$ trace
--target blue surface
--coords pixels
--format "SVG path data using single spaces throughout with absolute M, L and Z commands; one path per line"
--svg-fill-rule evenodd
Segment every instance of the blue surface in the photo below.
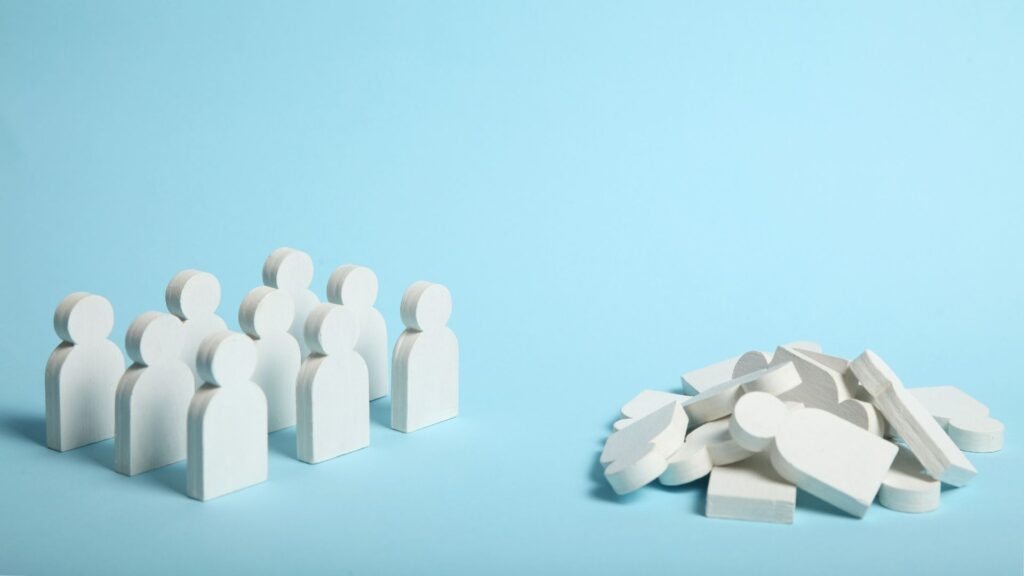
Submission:
M 0 296 L 5 311 L 0 339 L 0 574 L 321 572 L 367 574 L 713 574 L 744 571 L 790 574 L 1020 574 L 1022 562 L 1021 354 L 1024 188 L 1024 4 L 1007 2 L 816 3 L 392 2 L 68 2 L 3 0 L 0 7 Z M 416 279 L 440 281 L 452 288 L 456 307 L 451 323 L 462 344 L 462 416 L 411 436 L 387 429 L 388 401 L 374 403 L 371 448 L 315 467 L 294 460 L 294 431 L 272 434 L 269 482 L 204 505 L 184 497 L 184 464 L 130 479 L 112 472 L 112 441 L 60 455 L 43 447 L 43 364 L 55 343 L 51 312 L 63 294 L 80 289 L 104 294 L 115 304 L 117 341 L 134 315 L 162 307 L 164 285 L 177 270 L 192 266 L 217 273 L 225 289 L 221 312 L 233 327 L 241 296 L 259 282 L 263 258 L 281 244 L 313 254 L 319 293 L 334 266 L 354 261 L 375 268 L 382 282 L 379 302 L 395 340 L 401 291 Z M 676 489 L 650 487 L 626 499 L 613 498 L 594 462 L 619 405 L 643 388 L 676 389 L 680 372 L 755 348 L 808 337 L 848 357 L 870 345 L 912 385 L 956 384 L 983 401 L 1008 425 L 1003 452 L 970 457 L 981 473 L 966 489 L 944 491 L 941 510 L 918 517 L 874 507 L 858 521 L 802 496 L 793 527 L 704 519 L 702 484 Z

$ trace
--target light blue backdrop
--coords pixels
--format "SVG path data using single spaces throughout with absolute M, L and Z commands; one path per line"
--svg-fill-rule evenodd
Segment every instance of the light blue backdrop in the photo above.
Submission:
M 1021 354 L 1024 188 L 1024 5 L 1018 2 L 719 3 L 659 2 L 68 2 L 0 1 L 0 300 L 5 310 L 0 337 L 0 574 L 323 572 L 366 574 L 687 574 L 749 571 L 799 574 L 1020 574 L 1022 561 Z M 174 273 L 189 266 L 213 271 L 223 283 L 222 313 L 234 327 L 240 298 L 258 283 L 265 254 L 285 244 L 313 254 L 319 293 L 334 266 L 355 261 L 377 270 L 392 342 L 399 332 L 398 305 L 404 287 L 420 278 L 446 283 L 456 299 L 452 326 L 462 341 L 462 415 L 455 421 L 407 436 L 387 429 L 388 401 L 374 403 L 371 448 L 315 467 L 295 461 L 293 431 L 272 435 L 269 482 L 205 505 L 184 497 L 184 464 L 131 479 L 112 473 L 111 441 L 61 455 L 43 448 L 43 364 L 55 343 L 51 310 L 64 294 L 80 289 L 105 294 L 116 306 L 118 342 L 133 316 L 163 306 L 163 288 Z M 1007 449 L 971 458 L 981 473 L 966 489 L 944 491 L 942 509 L 926 516 L 902 515 L 877 507 L 857 521 L 803 496 L 792 527 L 704 519 L 702 484 L 676 489 L 650 487 L 626 499 L 613 498 L 596 465 L 597 452 L 621 403 L 643 388 L 676 390 L 680 372 L 755 348 L 806 337 L 848 357 L 870 345 L 911 385 L 956 384 L 988 404 L 1007 425 Z

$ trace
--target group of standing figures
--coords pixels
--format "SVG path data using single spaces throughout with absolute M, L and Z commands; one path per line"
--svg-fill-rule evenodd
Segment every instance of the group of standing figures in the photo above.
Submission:
M 379 283 L 371 269 L 353 265 L 339 266 L 328 279 L 326 304 L 309 289 L 315 271 L 309 254 L 283 247 L 270 254 L 263 267 L 263 285 L 250 291 L 240 305 L 238 320 L 243 333 L 231 332 L 216 311 L 220 303 L 220 283 L 211 273 L 185 269 L 170 281 L 165 295 L 168 312 L 146 312 L 133 321 L 126 332 L 125 348 L 133 363 L 127 369 L 120 349 L 108 339 L 114 324 L 113 307 L 104 297 L 77 291 L 60 302 L 54 316 L 54 328 L 62 342 L 49 357 L 45 377 L 47 446 L 62 452 L 114 436 L 115 470 L 130 476 L 187 459 L 187 494 L 205 501 L 263 481 L 267 478 L 268 433 L 295 425 L 298 459 L 313 464 L 369 446 L 370 429 L 369 401 L 388 395 L 387 325 L 375 305 Z M 446 325 L 452 308 L 450 291 L 440 283 L 416 282 L 405 291 L 400 311 L 405 330 L 395 343 L 391 369 L 391 428 L 408 433 L 458 415 L 458 339 Z

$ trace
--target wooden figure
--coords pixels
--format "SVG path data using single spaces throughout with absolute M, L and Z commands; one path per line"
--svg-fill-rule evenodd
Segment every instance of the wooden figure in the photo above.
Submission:
M 994 452 L 1002 449 L 1004 433 L 1003 423 L 989 416 L 989 410 L 987 406 L 955 387 L 950 386 L 908 388 L 908 391 L 919 400 L 942 427 L 961 450 L 971 452 Z
M 741 447 L 730 435 L 729 419 L 720 419 L 703 424 L 686 434 L 685 441 L 668 457 L 666 467 L 658 480 L 664 485 L 679 485 L 691 482 L 707 475 L 714 466 L 722 466 L 741 461 L 751 456 L 752 452 Z
M 196 389 L 203 384 L 202 380 L 197 369 L 196 358 L 199 347 L 202 341 L 211 334 L 227 330 L 227 326 L 224 320 L 215 313 L 221 299 L 221 287 L 216 277 L 210 273 L 191 269 L 180 272 L 174 276 L 166 288 L 165 299 L 168 310 L 183 321 L 184 337 L 181 352 L 181 359 L 192 371 Z
M 161 312 L 147 312 L 135 319 L 128 329 L 126 337 L 126 349 L 134 364 L 126 370 L 117 387 L 115 413 L 115 469 L 122 474 L 132 476 L 182 460 L 187 454 L 187 412 L 195 387 L 192 373 L 180 358 L 180 352 L 184 339 L 184 330 L 181 320 L 172 314 Z
M 668 392 L 647 389 L 641 392 L 628 402 L 622 406 L 621 413 L 624 418 L 639 419 L 672 402 L 682 402 L 687 400 L 692 397 Z
M 696 395 L 710 388 L 767 366 L 757 366 L 761 359 L 771 360 L 771 354 L 758 351 L 753 351 L 742 355 L 729 358 L 708 366 L 685 373 L 681 377 L 683 392 L 689 395 Z M 820 345 L 811 341 L 799 341 L 786 344 L 783 346 L 806 350 L 821 351 Z
M 296 382 L 302 359 L 299 344 L 288 331 L 292 323 L 294 315 L 294 300 L 287 292 L 262 285 L 250 291 L 241 303 L 239 311 L 239 323 L 243 331 L 253 339 L 257 352 L 257 363 L 252 379 L 264 391 L 268 407 L 268 431 L 273 432 L 296 424 Z
M 926 473 L 918 460 L 907 447 L 901 446 L 889 471 L 884 478 L 878 494 L 878 500 L 881 505 L 896 511 L 908 513 L 923 513 L 937 509 L 940 503 L 941 482 L 932 478 Z
M 976 470 L 942 428 L 916 397 L 904 388 L 902 382 L 882 359 L 872 351 L 867 350 L 850 364 L 850 368 L 866 391 L 871 395 L 874 404 L 883 414 L 891 427 L 904 441 L 931 477 L 955 486 L 963 486 L 976 474 Z
M 292 297 L 294 306 L 294 317 L 289 331 L 299 344 L 302 359 L 310 353 L 304 338 L 304 326 L 308 315 L 320 302 L 318 297 L 309 288 L 314 275 L 314 267 L 312 259 L 307 253 L 290 248 L 282 247 L 272 252 L 265 261 L 262 272 L 263 282 L 266 286 L 283 290 Z
M 114 402 L 118 381 L 125 368 L 124 358 L 119 348 L 108 339 L 114 323 L 114 313 L 110 302 L 101 296 L 77 291 L 65 297 L 57 307 L 53 319 L 55 331 L 62 342 L 50 355 L 45 370 L 46 444 L 52 450 L 65 451 L 113 437 L 115 427 Z
M 267 431 L 267 404 L 262 389 L 250 380 L 257 363 L 256 346 L 247 335 L 224 331 L 209 336 L 201 343 L 197 357 L 197 367 L 205 383 L 195 392 L 189 407 L 187 421 L 188 432 L 187 459 L 188 468 L 187 492 L 190 497 L 205 501 L 263 482 L 267 477 L 268 444 Z
M 327 289 L 327 297 L 330 302 L 348 307 L 357 313 L 359 325 L 359 336 L 355 349 L 363 358 L 368 367 L 370 384 L 369 397 L 370 401 L 386 396 L 388 392 L 388 348 L 386 324 L 383 315 L 374 306 L 378 293 L 378 280 L 376 274 L 367 267 L 352 265 L 345 265 L 337 268 L 330 277 Z
M 369 417 L 369 376 L 366 363 L 354 348 L 359 337 L 359 314 L 350 307 L 328 303 L 319 305 L 309 314 L 305 328 L 305 337 L 312 354 L 303 362 L 298 378 L 297 391 L 297 455 L 300 460 L 313 464 L 367 447 L 370 440 Z
M 866 513 L 895 457 L 897 446 L 830 413 L 819 409 L 805 408 L 790 412 L 785 422 L 777 431 L 769 449 L 772 465 L 781 476 L 798 487 L 854 516 L 861 517 Z
M 695 427 L 708 422 L 730 416 L 737 401 L 745 393 L 760 391 L 775 395 L 783 394 L 801 385 L 800 376 L 792 363 L 787 362 L 753 372 L 710 388 L 686 401 L 683 405 L 690 420 L 690 426 Z
M 457 416 L 459 401 L 459 347 L 457 337 L 446 325 L 452 310 L 451 294 L 445 286 L 428 282 L 416 282 L 405 291 L 401 306 L 401 317 L 407 328 L 399 338 L 394 348 L 391 427 L 399 431 L 410 432 Z
M 770 361 L 769 355 L 761 351 L 755 350 L 746 353 L 738 358 L 733 368 L 731 378 L 732 379 L 738 378 L 759 370 L 763 370 L 767 369 Z
M 885 432 L 885 421 L 881 414 L 869 401 L 869 397 L 859 386 L 856 378 L 846 368 L 849 363 L 845 359 L 824 354 L 819 351 L 802 349 L 789 346 L 781 346 L 776 351 L 771 363 L 778 364 L 785 361 L 794 363 L 801 377 L 802 384 L 795 389 L 781 396 L 782 400 L 799 402 L 807 406 L 824 410 L 834 414 L 880 437 Z
M 796 487 L 781 477 L 772 467 L 768 454 L 762 453 L 727 466 L 715 466 L 711 471 L 707 489 L 705 513 L 707 517 L 789 524 L 793 522 L 796 499 Z
M 622 495 L 636 490 L 658 478 L 664 471 L 667 465 L 666 458 L 682 446 L 688 419 L 679 402 L 671 402 L 620 431 L 615 432 L 608 437 L 600 456 L 600 463 L 605 466 L 604 473 L 607 480 L 617 494 Z

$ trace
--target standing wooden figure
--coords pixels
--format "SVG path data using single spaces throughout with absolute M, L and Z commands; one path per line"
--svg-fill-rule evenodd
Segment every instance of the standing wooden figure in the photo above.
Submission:
M 188 463 L 187 492 L 190 497 L 204 501 L 262 482 L 267 478 L 268 445 L 267 430 L 267 404 L 263 392 L 251 379 L 257 360 L 256 347 L 250 338 L 242 334 L 224 331 L 207 337 L 198 350 L 198 369 L 206 383 L 195 392 L 188 409 Z
M 294 305 L 294 317 L 289 331 L 299 343 L 303 359 L 310 353 L 304 339 L 303 331 L 306 319 L 313 308 L 320 304 L 319 298 L 309 289 L 314 273 L 313 261 L 307 253 L 290 248 L 278 248 L 267 257 L 262 270 L 263 282 L 266 286 L 283 290 L 292 297 Z
M 354 349 L 362 356 L 367 365 L 369 373 L 369 397 L 370 401 L 386 396 L 388 392 L 388 349 L 386 324 L 383 315 L 374 306 L 378 293 L 378 280 L 376 274 L 367 267 L 352 265 L 345 265 L 337 268 L 328 281 L 327 296 L 330 302 L 352 308 L 357 314 L 359 326 L 359 336 Z
M 180 272 L 174 276 L 166 288 L 165 299 L 168 310 L 183 321 L 184 337 L 180 357 L 193 373 L 195 387 L 201 386 L 203 382 L 196 365 L 196 357 L 201 342 L 211 334 L 227 330 L 226 322 L 215 313 L 221 299 L 221 287 L 216 277 L 210 273 L 189 269 Z
M 45 371 L 46 442 L 49 448 L 59 451 L 65 451 L 113 437 L 114 432 L 114 399 L 118 381 L 125 368 L 124 359 L 119 347 L 108 339 L 114 323 L 114 313 L 110 302 L 101 296 L 77 291 L 65 297 L 57 307 L 54 316 L 54 328 L 62 343 L 50 354 Z
M 401 317 L 407 328 L 399 338 L 394 348 L 391 427 L 402 432 L 410 432 L 457 416 L 459 400 L 459 347 L 457 337 L 446 325 L 452 310 L 451 294 L 445 286 L 421 281 L 413 284 L 406 290 L 401 305 Z
M 257 364 L 252 380 L 260 386 L 266 396 L 268 407 L 268 431 L 273 432 L 296 424 L 296 380 L 302 360 L 299 344 L 288 331 L 294 316 L 294 306 L 291 296 L 283 291 L 262 285 L 250 291 L 241 304 L 239 312 L 239 325 L 254 340 L 257 350 Z
M 354 350 L 359 334 L 359 321 L 357 312 L 345 306 L 333 304 L 321 304 L 312 311 L 307 320 L 305 330 L 307 343 L 312 351 L 310 356 L 304 361 L 298 378 L 297 393 L 297 453 L 300 460 L 313 464 L 369 446 L 369 379 L 367 366 L 362 357 Z
M 138 317 L 129 327 L 126 337 L 126 349 L 134 364 L 125 371 L 117 388 L 115 414 L 115 470 L 126 475 L 135 475 L 179 461 L 186 457 L 187 435 L 187 412 L 195 388 L 192 373 L 180 358 L 180 352 L 184 339 L 184 330 L 181 320 L 172 314 L 160 312 L 146 312 Z

